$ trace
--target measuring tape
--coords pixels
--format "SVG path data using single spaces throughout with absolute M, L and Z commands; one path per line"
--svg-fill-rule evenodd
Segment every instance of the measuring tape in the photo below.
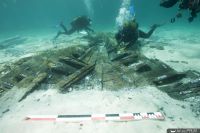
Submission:
M 27 116 L 25 120 L 34 121 L 48 121 L 65 122 L 74 122 L 91 121 L 128 121 L 145 120 L 163 120 L 165 119 L 161 112 L 153 112 L 151 113 L 133 113 L 115 114 L 100 114 L 82 115 L 35 115 Z

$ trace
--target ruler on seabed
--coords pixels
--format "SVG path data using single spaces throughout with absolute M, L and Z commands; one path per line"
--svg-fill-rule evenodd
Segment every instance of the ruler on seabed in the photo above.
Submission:
M 113 114 L 98 114 L 80 115 L 33 115 L 27 116 L 25 120 L 32 121 L 48 121 L 65 122 L 75 122 L 92 121 L 129 121 L 146 120 L 163 120 L 165 119 L 162 113 L 158 112 L 151 112 L 149 113 L 131 113 Z

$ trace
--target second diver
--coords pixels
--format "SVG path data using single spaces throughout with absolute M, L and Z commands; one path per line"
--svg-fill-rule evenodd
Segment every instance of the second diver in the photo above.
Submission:
M 80 16 L 76 18 L 70 23 L 71 25 L 71 29 L 68 30 L 62 22 L 61 21 L 60 26 L 63 30 L 64 31 L 59 31 L 54 39 L 56 39 L 61 35 L 70 35 L 74 33 L 74 32 L 78 32 L 84 30 L 88 33 L 90 32 L 94 32 L 90 27 L 92 22 L 90 18 L 86 16 Z

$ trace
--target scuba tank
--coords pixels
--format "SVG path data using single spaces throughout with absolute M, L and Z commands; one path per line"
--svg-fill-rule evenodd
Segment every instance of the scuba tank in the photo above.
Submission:
M 131 0 L 130 7 L 129 8 L 130 16 L 131 18 L 129 19 L 135 19 L 135 9 L 134 5 L 133 0 Z
M 123 0 L 122 5 L 121 3 L 121 8 L 119 9 L 119 13 L 117 18 L 116 19 L 116 23 L 119 29 L 121 29 L 123 26 L 125 22 L 129 22 L 130 21 L 135 20 L 135 12 L 133 0 Z

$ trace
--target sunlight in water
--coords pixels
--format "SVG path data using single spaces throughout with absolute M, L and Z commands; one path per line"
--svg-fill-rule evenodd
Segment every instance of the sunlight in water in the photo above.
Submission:
M 92 6 L 92 4 L 93 0 L 84 0 L 84 3 L 85 5 L 89 16 L 93 16 L 94 12 L 94 10 Z

